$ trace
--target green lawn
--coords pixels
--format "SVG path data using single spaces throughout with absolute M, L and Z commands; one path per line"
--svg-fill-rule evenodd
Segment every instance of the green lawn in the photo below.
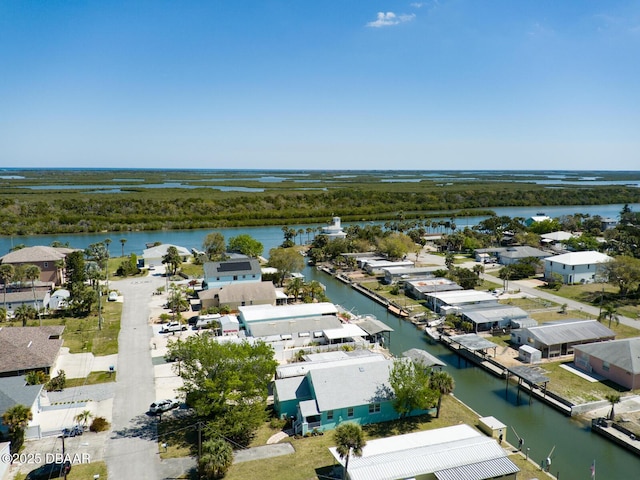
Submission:
M 112 382 L 116 382 L 116 372 L 112 373 L 105 371 L 93 371 L 85 378 L 67 378 L 65 384 L 65 388 L 68 388 L 86 385 L 91 385 Z
M 327 448 L 334 446 L 333 433 L 329 431 L 323 435 L 304 438 L 288 438 L 284 441 L 292 444 L 295 453 L 284 456 L 240 463 L 232 466 L 225 477 L 226 480 L 241 480 L 257 478 L 264 480 L 309 480 L 321 478 L 332 470 L 336 463 Z M 364 431 L 367 439 L 379 438 L 422 430 L 427 430 L 464 423 L 477 427 L 478 416 L 452 396 L 447 396 L 443 400 L 440 418 L 433 418 L 429 415 L 365 426 Z M 162 453 L 162 458 L 172 457 L 195 453 L 195 446 L 197 431 L 187 418 L 177 423 L 167 422 L 160 425 L 160 442 L 166 441 L 169 445 L 167 453 Z M 522 480 L 529 480 L 545 477 L 535 465 L 525 462 L 524 457 L 510 456 L 522 471 L 517 477 Z M 251 446 L 264 445 L 269 437 L 278 431 L 265 423 L 257 433 Z M 173 444 L 181 446 L 174 448 Z
M 575 374 L 561 368 L 562 364 L 568 362 L 555 362 L 553 363 L 546 363 L 540 366 L 546 373 L 544 374 L 550 378 L 548 386 L 549 390 L 577 404 L 585 403 L 600 400 L 604 400 L 607 394 L 617 394 L 621 392 L 620 387 L 611 382 L 590 382 Z

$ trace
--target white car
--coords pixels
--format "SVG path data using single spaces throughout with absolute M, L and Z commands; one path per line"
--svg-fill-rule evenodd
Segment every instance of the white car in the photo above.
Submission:
M 182 324 L 178 322 L 171 322 L 162 326 L 160 333 L 178 332 L 183 331 L 187 329 L 187 325 L 186 324 Z
M 174 399 L 164 399 L 151 404 L 149 409 L 149 413 L 156 414 L 163 413 L 175 408 L 179 407 L 180 403 Z
M 117 301 L 118 297 L 118 293 L 115 291 L 111 291 L 108 296 L 108 301 Z

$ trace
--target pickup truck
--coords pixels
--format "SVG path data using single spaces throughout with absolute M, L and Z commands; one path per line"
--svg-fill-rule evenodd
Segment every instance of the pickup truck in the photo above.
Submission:
M 160 332 L 161 333 L 178 332 L 183 331 L 187 329 L 187 326 L 178 322 L 169 322 L 171 323 L 164 324 L 161 329 Z

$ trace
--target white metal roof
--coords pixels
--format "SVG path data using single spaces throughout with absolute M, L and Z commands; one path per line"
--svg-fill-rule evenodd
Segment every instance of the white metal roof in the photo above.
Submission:
M 276 378 L 287 378 L 297 376 L 304 376 L 310 371 L 314 370 L 331 368 L 348 365 L 357 365 L 387 360 L 382 354 L 372 353 L 371 355 L 361 356 L 348 356 L 330 361 L 310 361 L 300 362 L 279 366 L 276 371 Z
M 319 303 L 312 303 L 281 306 L 267 305 L 260 305 L 242 306 L 238 307 L 242 320 L 246 323 L 252 322 L 269 321 L 281 319 L 300 317 L 305 317 L 323 315 L 335 315 L 338 311 L 334 304 L 327 302 L 321 302 Z
M 585 265 L 608 262 L 613 258 L 609 256 L 595 251 L 584 251 L 580 252 L 572 252 L 543 259 L 546 262 L 552 262 L 560 264 L 572 266 L 577 265 Z
M 493 302 L 497 304 L 496 298 L 488 292 L 475 290 L 464 290 L 460 291 L 454 291 L 436 292 L 428 294 L 427 296 L 436 298 L 444 302 L 449 305 L 478 302 Z
M 486 469 L 490 475 L 494 471 L 498 474 L 504 470 L 503 461 L 507 457 L 505 452 L 494 439 L 482 435 L 471 427 L 465 424 L 368 441 L 361 457 L 351 456 L 349 464 L 349 475 L 352 480 L 395 480 L 401 478 L 408 478 L 458 468 L 469 467 L 487 462 Z M 331 447 L 330 451 L 339 463 L 344 464 L 344 460 L 337 454 L 335 447 Z M 514 464 L 509 461 L 511 473 L 518 471 Z M 445 478 L 458 479 L 463 477 L 444 477 Z M 490 476 L 467 478 L 492 478 Z M 498 460 L 495 464 L 491 463 Z
M 329 340 L 333 340 L 345 338 L 362 337 L 366 337 L 368 334 L 363 329 L 358 326 L 354 324 L 343 324 L 340 328 L 327 329 L 323 330 L 325 337 Z

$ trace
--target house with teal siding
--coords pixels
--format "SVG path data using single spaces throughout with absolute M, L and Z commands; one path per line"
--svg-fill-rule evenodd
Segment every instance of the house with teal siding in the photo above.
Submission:
M 343 422 L 350 421 L 363 425 L 394 420 L 400 417 L 393 407 L 394 394 L 389 382 L 389 376 L 394 364 L 394 360 L 384 360 L 367 363 L 338 365 L 331 368 L 313 369 L 302 376 L 276 380 L 274 391 L 274 406 L 279 416 L 293 419 L 294 432 L 303 435 L 314 430 L 323 431 L 333 429 Z M 425 414 L 428 410 L 415 410 L 412 415 Z M 412 361 L 407 358 L 400 361 Z

